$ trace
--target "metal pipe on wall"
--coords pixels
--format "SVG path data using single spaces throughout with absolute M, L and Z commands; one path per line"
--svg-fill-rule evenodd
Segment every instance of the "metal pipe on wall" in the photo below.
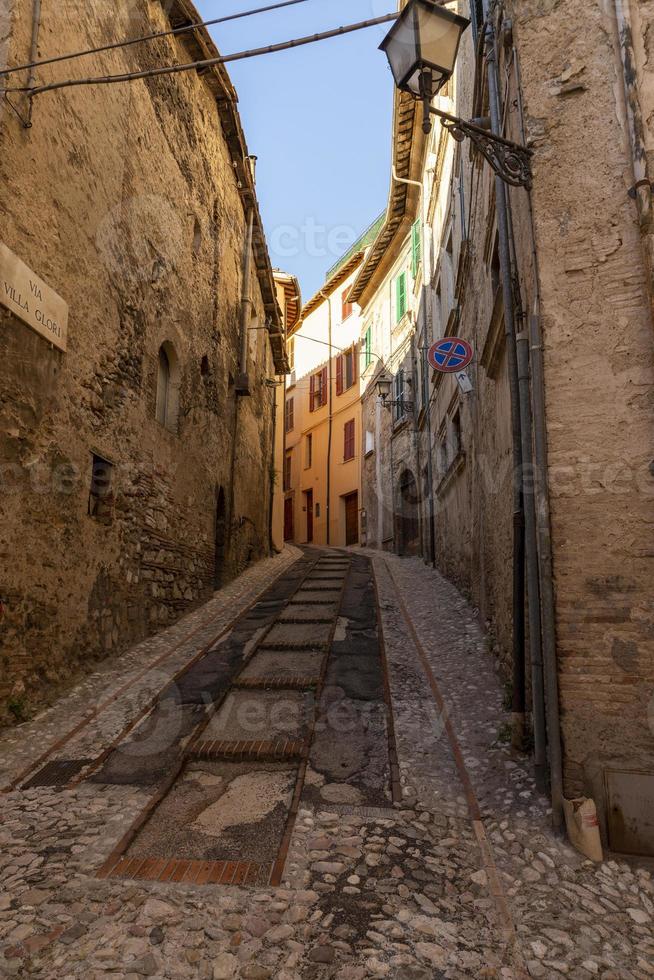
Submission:
M 533 314 L 529 319 L 532 415 L 533 421 L 536 509 L 541 600 L 541 614 L 547 727 L 550 773 L 550 787 L 553 827 L 560 831 L 564 824 L 563 801 L 563 762 L 556 638 L 556 605 L 553 572 L 553 553 L 548 475 L 548 454 L 543 337 L 540 316 L 540 275 L 532 196 L 530 191 L 527 197 L 534 280 L 536 295 Z M 518 118 L 520 123 L 522 142 L 526 143 L 521 73 L 518 52 L 514 47 L 513 60 L 518 100 Z
M 332 383 L 333 379 L 332 360 L 332 313 L 331 296 L 321 290 L 320 294 L 327 301 L 328 315 L 328 432 L 327 465 L 326 480 L 326 544 L 330 546 L 331 540 L 331 461 L 333 434 L 333 400 Z
M 428 258 L 429 253 L 427 232 L 428 222 L 428 201 L 424 182 L 399 177 L 393 164 L 392 171 L 393 179 L 398 183 L 420 187 L 422 212 L 421 229 L 421 246 L 423 270 L 422 301 L 424 336 L 425 343 L 429 344 L 432 338 L 432 318 L 429 300 L 429 290 L 430 272 Z M 428 448 L 427 459 L 428 473 L 427 478 L 429 494 L 429 519 L 430 563 L 436 569 L 434 478 L 432 433 L 431 428 L 431 386 L 427 383 L 426 399 L 427 405 Z M 414 388 L 414 412 L 416 420 L 415 427 L 417 433 L 417 391 L 418 381 L 422 376 L 422 369 L 416 376 Z M 426 351 L 418 349 L 419 358 L 426 358 Z
M 38 58 L 38 47 L 40 35 L 42 0 L 34 0 L 33 5 L 33 16 L 32 31 L 30 53 L 30 62 L 33 66 Z M 36 79 L 36 67 L 31 67 L 28 74 L 27 83 L 27 87 L 33 87 Z M 27 122 L 24 128 L 31 128 L 32 122 L 33 100 L 29 95 L 29 105 L 27 118 Z
M 247 375 L 247 357 L 252 304 L 251 283 L 252 252 L 254 220 L 254 211 L 252 207 L 248 214 L 246 236 L 243 255 L 243 276 L 240 327 L 240 357 L 239 372 L 242 378 Z
M 629 0 L 614 0 L 619 42 L 628 130 L 629 143 L 634 175 L 634 185 L 632 192 L 637 206 L 647 277 L 647 282 L 650 304 L 654 304 L 654 250 L 652 189 L 645 142 L 645 130 L 638 89 L 637 69 L 633 41 L 633 28 Z
M 498 175 L 495 179 L 496 208 L 504 313 L 504 318 L 511 414 L 513 477 L 513 665 L 514 682 L 513 701 L 514 743 L 522 741 L 523 733 L 517 730 L 524 719 L 524 691 L 519 686 L 524 675 L 524 602 L 524 547 L 525 537 L 522 486 L 522 440 L 513 287 L 505 184 Z M 484 13 L 486 20 L 485 47 L 492 132 L 501 135 L 502 123 L 495 43 L 495 32 L 489 17 L 489 0 L 484 0 Z M 543 711 L 534 710 L 535 769 L 540 781 L 546 766 L 546 737 Z M 534 677 L 534 702 L 535 708 L 542 693 L 542 675 Z

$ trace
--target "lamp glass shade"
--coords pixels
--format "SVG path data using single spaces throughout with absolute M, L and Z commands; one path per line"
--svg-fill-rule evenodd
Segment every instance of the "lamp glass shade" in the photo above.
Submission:
M 381 376 L 377 381 L 377 386 L 378 392 L 380 397 L 384 400 L 389 396 L 391 389 L 392 381 L 385 376 Z
M 461 37 L 471 21 L 448 10 L 432 0 L 411 0 L 381 45 L 388 58 L 397 87 L 418 96 L 422 95 L 420 79 L 423 72 L 430 71 L 432 76 L 432 97 L 446 83 L 453 73 Z

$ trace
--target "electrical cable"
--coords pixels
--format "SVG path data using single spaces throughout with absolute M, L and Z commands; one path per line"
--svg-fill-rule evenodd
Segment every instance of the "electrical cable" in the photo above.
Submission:
M 69 53 L 0 70 L 0 78 L 23 71 L 35 69 L 52 64 L 59 63 L 126 47 L 171 36 L 176 36 L 203 28 L 225 23 L 307 2 L 309 0 L 284 0 L 269 6 L 266 6 L 210 20 L 192 23 L 179 27 L 97 47 Z
M 0 90 L 0 94 L 10 92 L 23 92 L 31 97 L 48 92 L 73 87 L 107 84 L 113 84 L 207 68 L 291 49 L 344 35 L 397 20 L 398 14 L 394 13 L 380 17 L 289 41 L 219 57 L 195 61 L 190 63 L 115 75 L 90 77 L 82 79 L 61 81 L 35 87 L 26 86 Z

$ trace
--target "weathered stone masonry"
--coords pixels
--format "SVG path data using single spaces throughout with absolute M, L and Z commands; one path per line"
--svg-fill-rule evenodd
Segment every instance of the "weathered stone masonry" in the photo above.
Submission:
M 242 255 L 248 209 L 255 208 L 254 325 L 278 331 L 278 309 L 233 89 L 223 68 L 202 75 L 192 72 L 120 85 L 65 90 L 34 99 L 32 129 L 25 129 L 4 103 L 0 111 L 0 239 L 70 304 L 67 353 L 62 353 L 0 307 L 0 593 L 7 609 L 0 627 L 0 717 L 21 713 L 44 692 L 98 657 L 111 654 L 166 624 L 211 594 L 215 581 L 225 580 L 268 551 L 273 411 L 273 395 L 264 382 L 282 369 L 280 341 L 263 330 L 251 330 L 248 355 L 251 397 L 237 397 Z M 43 2 L 39 57 L 43 58 L 201 19 L 186 0 L 110 6 L 100 0 L 84 4 Z M 206 33 L 197 32 L 37 71 L 37 80 L 139 70 L 218 54 Z M 9 42 L 0 51 L 10 65 L 28 61 L 32 23 L 32 0 L 17 0 L 10 9 Z M 111 464 L 110 487 L 94 517 L 90 515 L 93 454 Z M 166 351 L 168 406 L 161 409 L 161 347 Z M 18 95 L 16 105 L 24 113 L 28 105 Z

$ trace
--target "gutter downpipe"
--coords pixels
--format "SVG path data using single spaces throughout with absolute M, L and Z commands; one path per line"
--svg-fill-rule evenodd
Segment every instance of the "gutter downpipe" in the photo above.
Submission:
M 243 379 L 247 376 L 248 331 L 251 318 L 252 299 L 251 292 L 251 276 L 254 214 L 254 210 L 252 207 L 248 213 L 246 238 L 243 255 L 243 287 L 241 305 L 241 320 L 240 325 L 241 337 L 239 373 Z
M 647 275 L 647 287 L 651 309 L 654 303 L 654 254 L 652 188 L 649 172 L 643 119 L 639 96 L 636 62 L 633 44 L 633 30 L 629 0 L 614 0 L 619 42 L 629 139 L 635 184 L 630 193 L 636 202 Z
M 269 524 L 269 555 L 272 556 L 275 550 L 274 546 L 273 533 L 276 475 L 275 461 L 277 430 L 277 387 L 273 388 L 272 411 L 272 465 L 270 469 L 270 483 Z M 284 386 L 284 398 L 285 396 L 285 384 Z
M 32 32 L 30 54 L 30 62 L 35 63 L 38 59 L 38 46 L 40 34 L 42 0 L 33 0 L 33 17 Z M 24 124 L 24 128 L 28 129 L 32 127 L 33 100 L 31 95 L 28 95 L 28 105 L 27 122 Z M 29 69 L 27 81 L 27 87 L 33 87 L 36 77 L 36 66 Z
M 230 553 L 234 524 L 235 486 L 235 471 L 239 416 L 239 402 L 245 391 L 239 389 L 239 385 L 245 383 L 246 377 L 248 341 L 248 330 L 250 318 L 251 299 L 250 280 L 254 217 L 254 208 L 248 211 L 246 236 L 243 253 L 243 274 L 240 328 L 241 333 L 240 338 L 239 374 L 234 387 L 234 411 L 233 434 L 230 461 L 229 492 L 229 509 L 227 529 L 226 551 Z
M 513 472 L 513 744 L 518 748 L 523 741 L 525 706 L 524 689 L 525 657 L 524 634 L 525 570 L 525 526 L 522 484 L 523 447 L 513 288 L 506 191 L 504 181 L 497 175 L 495 181 L 496 209 L 503 297 L 511 412 Z M 532 672 L 535 775 L 538 788 L 544 790 L 546 775 L 546 741 L 542 667 L 539 649 L 535 661 L 532 648 Z M 502 126 L 494 29 L 489 14 L 489 0 L 484 0 L 484 14 L 486 19 L 485 44 L 492 132 L 501 136 Z
M 398 183 L 415 186 L 421 188 L 422 218 L 422 229 L 421 242 L 423 273 L 422 300 L 425 339 L 431 342 L 432 336 L 431 328 L 432 324 L 431 311 L 428 306 L 427 233 L 427 227 L 428 203 L 423 182 L 398 177 L 395 165 L 392 165 L 392 177 Z M 431 413 L 431 386 L 428 382 L 427 389 L 427 414 L 428 460 L 429 507 L 430 539 L 430 564 L 436 569 L 434 482 L 433 469 L 433 455 Z M 415 404 L 420 373 L 414 385 L 413 395 Z M 424 358 L 427 352 L 418 350 L 419 358 Z M 417 427 L 417 417 L 414 403 L 414 413 Z
M 321 290 L 320 294 L 327 301 L 328 313 L 328 346 L 329 350 L 328 375 L 328 440 L 326 486 L 326 543 L 329 547 L 331 541 L 330 525 L 331 521 L 331 462 L 333 427 L 333 411 L 332 372 L 332 315 L 331 296 Z
M 540 275 L 532 196 L 530 191 L 528 197 L 528 210 L 536 295 L 533 314 L 529 318 L 529 337 L 531 372 L 531 390 L 534 444 L 536 509 L 541 598 L 542 632 L 547 724 L 549 752 L 552 819 L 554 830 L 561 831 L 564 825 L 563 801 L 564 797 L 562 752 L 556 635 L 556 604 L 553 574 L 553 554 L 548 477 L 548 453 L 543 342 L 540 314 Z M 518 56 L 515 51 L 514 65 L 519 103 L 518 117 L 521 125 L 522 142 L 526 144 L 521 75 Z

